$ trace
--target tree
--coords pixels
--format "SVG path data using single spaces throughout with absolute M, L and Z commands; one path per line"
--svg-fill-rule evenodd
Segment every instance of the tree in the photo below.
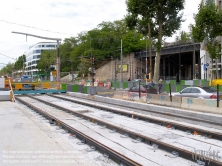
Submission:
M 7 65 L 0 70 L 0 75 L 5 76 L 12 76 L 12 72 L 14 67 L 14 63 L 10 63 L 10 61 Z
M 23 74 L 25 66 L 26 58 L 27 57 L 23 54 L 24 55 L 19 56 L 14 65 L 14 71 L 17 71 L 22 70 L 22 74 Z
M 154 75 L 153 79 L 156 83 L 159 76 L 160 52 L 161 52 L 162 44 L 162 39 L 165 35 L 165 37 L 170 37 L 179 28 L 182 21 L 182 14 L 178 14 L 183 8 L 184 10 L 184 0 L 154 0 L 156 1 L 150 0 L 126 0 L 127 8 L 128 13 L 126 17 L 127 25 L 132 28 L 133 27 L 137 29 L 139 32 L 144 26 L 147 30 L 152 29 L 151 34 L 152 38 L 156 39 L 154 45 L 156 49 L 156 54 L 154 70 Z M 150 28 L 148 29 L 148 25 L 150 25 Z
M 87 64 L 85 60 L 88 58 L 90 63 L 90 59 L 92 55 L 95 59 L 95 68 L 101 64 L 101 61 L 103 61 L 111 58 L 111 55 L 114 59 L 120 57 L 120 54 L 121 38 L 123 42 L 123 55 L 125 55 L 131 52 L 140 50 L 144 47 L 145 40 L 141 40 L 142 36 L 143 35 L 138 33 L 134 30 L 129 30 L 129 28 L 127 28 L 124 20 L 117 20 L 113 22 L 104 22 L 100 23 L 97 27 L 87 32 L 81 32 L 78 36 L 78 43 L 77 47 L 74 48 L 71 54 L 71 59 L 75 60 L 74 65 L 75 69 L 82 69 L 83 64 Z M 84 73 L 85 74 L 89 73 L 88 69 L 86 70 L 81 70 L 82 74 Z M 81 59 L 82 55 L 86 59 Z
M 199 5 L 198 12 L 195 17 L 195 24 L 193 25 L 191 25 L 192 33 L 193 37 L 195 42 L 206 42 L 206 49 L 208 52 L 210 56 L 211 60 L 211 67 L 210 71 L 212 72 L 212 69 L 213 59 L 217 59 L 220 54 L 221 51 L 218 46 L 218 42 L 216 38 L 217 36 L 221 36 L 222 34 L 222 11 L 218 9 L 218 8 L 215 4 L 210 1 L 209 3 Z M 210 79 L 212 79 L 212 73 L 210 76 Z
M 184 31 L 180 31 L 179 35 L 176 36 L 175 41 L 176 43 L 180 44 L 184 44 L 188 42 L 191 42 L 192 38 L 191 32 L 188 32 L 188 33 Z
M 39 61 L 37 63 L 37 67 L 39 71 L 39 74 L 43 74 L 51 72 L 50 71 L 50 67 L 51 65 L 55 65 L 56 63 L 56 51 L 58 50 L 43 50 L 41 53 L 41 55 Z
M 71 54 L 71 53 L 74 49 L 74 48 L 78 46 L 78 40 L 76 38 L 70 37 L 72 38 L 67 38 L 65 39 L 63 44 L 60 45 L 60 50 L 61 66 L 61 71 L 63 72 L 67 72 L 71 71 L 73 74 L 73 61 L 74 63 L 73 59 L 70 58 Z

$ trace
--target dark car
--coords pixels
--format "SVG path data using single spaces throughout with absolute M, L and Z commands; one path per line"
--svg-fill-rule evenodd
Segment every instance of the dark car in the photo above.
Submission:
M 140 91 L 142 93 L 146 93 L 157 94 L 157 89 L 156 89 L 150 85 L 140 85 L 140 89 L 139 90 L 139 85 L 135 86 L 134 86 L 127 91 L 132 92 L 139 92 Z

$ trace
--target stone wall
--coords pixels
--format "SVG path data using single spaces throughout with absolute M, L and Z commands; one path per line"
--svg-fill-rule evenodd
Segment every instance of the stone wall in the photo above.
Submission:
M 122 76 L 123 80 L 127 80 L 130 78 L 131 80 L 136 79 L 138 75 L 144 77 L 145 75 L 145 60 L 135 59 L 134 57 L 134 53 L 130 53 L 129 55 L 123 56 L 123 60 L 122 64 L 124 65 L 128 65 L 128 69 L 126 72 L 122 72 Z M 96 68 L 94 79 L 97 80 L 102 81 L 113 80 L 115 79 L 115 65 L 116 67 L 117 76 L 116 79 L 119 80 L 120 80 L 121 77 L 120 72 L 117 71 L 118 67 L 121 63 L 120 60 L 116 59 L 116 60 L 111 61 L 105 65 L 97 69 Z M 88 79 L 91 80 L 91 78 L 89 75 Z

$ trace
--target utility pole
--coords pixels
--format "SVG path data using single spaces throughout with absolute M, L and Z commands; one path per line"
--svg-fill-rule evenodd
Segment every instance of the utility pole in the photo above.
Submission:
M 92 86 L 94 86 L 94 75 L 93 77 L 94 71 L 93 69 L 94 65 L 94 58 L 92 54 L 91 41 L 91 36 L 90 38 L 90 45 L 91 59 L 91 67 L 92 81 Z
M 121 40 L 121 56 L 120 54 L 121 58 L 121 62 L 120 75 L 120 81 L 121 83 L 123 79 L 122 76 L 122 37 Z
M 112 70 L 113 64 L 113 56 L 111 56 L 111 77 L 113 82 L 113 68 Z
M 114 70 L 115 68 L 114 73 L 115 71 L 114 78 L 114 90 L 116 90 L 116 73 L 117 75 L 116 66 L 116 58 L 115 61 L 115 66 Z
M 52 38 L 39 36 L 31 34 L 19 32 L 11 32 L 14 33 L 19 34 L 26 35 L 26 39 L 28 35 L 29 36 L 30 36 L 34 37 L 48 40 L 53 40 L 57 41 L 57 61 L 56 65 L 57 75 L 57 82 L 60 82 L 60 56 L 59 47 L 60 41 L 63 39 L 56 38 Z
M 148 29 L 149 43 L 149 52 L 150 58 L 149 56 L 150 64 L 150 79 L 152 79 L 152 43 L 151 34 L 151 30 L 150 23 L 148 23 Z
M 146 63 L 145 61 L 146 65 L 146 77 L 145 75 L 146 82 L 146 86 L 147 84 L 147 36 L 146 38 Z

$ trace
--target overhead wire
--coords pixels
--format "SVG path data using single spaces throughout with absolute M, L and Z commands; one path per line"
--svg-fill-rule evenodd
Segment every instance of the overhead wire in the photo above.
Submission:
M 4 22 L 8 24 L 18 25 L 21 26 L 34 29 L 48 32 L 60 34 L 64 34 L 74 36 L 74 34 L 71 34 L 62 32 L 58 32 L 45 29 L 43 29 L 36 27 L 22 24 L 12 22 L 4 20 L 0 20 L 2 22 Z
M 2 55 L 9 58 L 16 60 L 16 58 L 13 58 L 9 56 L 5 55 L 1 53 L 0 54 L 1 55 Z

